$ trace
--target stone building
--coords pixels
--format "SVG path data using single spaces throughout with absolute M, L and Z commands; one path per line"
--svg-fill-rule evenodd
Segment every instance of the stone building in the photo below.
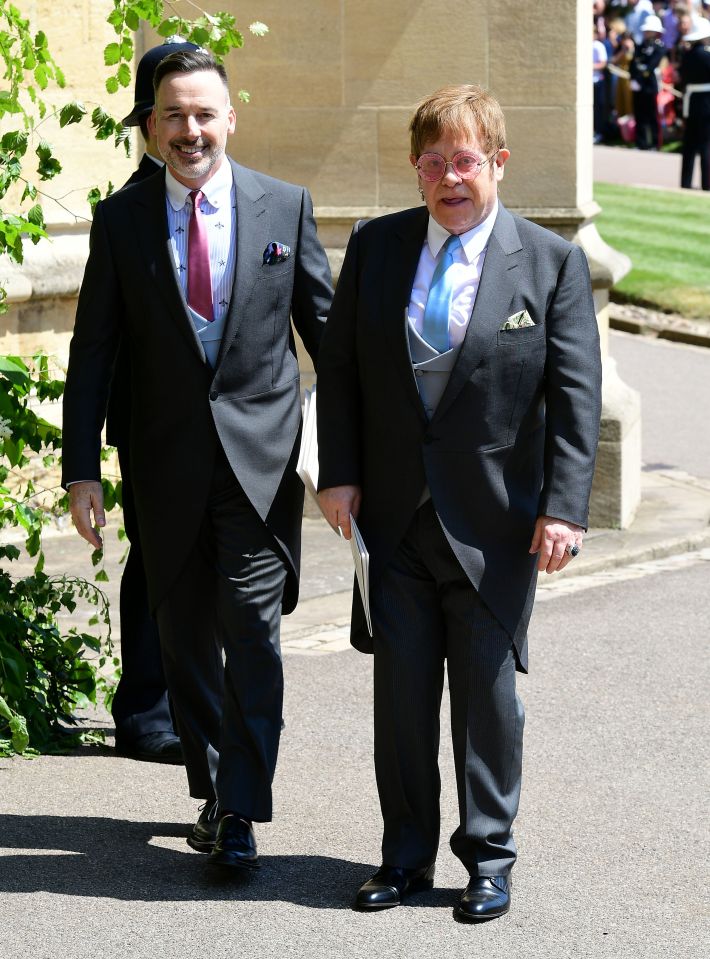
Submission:
M 250 91 L 251 103 L 237 105 L 237 128 L 230 150 L 238 161 L 308 187 L 313 195 L 320 232 L 336 274 L 354 220 L 419 204 L 415 176 L 408 161 L 408 121 L 416 100 L 448 82 L 478 82 L 492 91 L 504 106 L 511 156 L 501 188 L 502 201 L 511 209 L 580 243 L 589 256 L 604 355 L 604 406 L 601 442 L 592 503 L 592 524 L 625 526 L 631 521 L 640 495 L 640 410 L 638 396 L 620 381 L 607 351 L 608 289 L 628 268 L 628 261 L 602 243 L 593 222 L 599 210 L 592 193 L 592 130 L 591 37 L 588 0 L 470 0 L 452 7 L 437 0 L 307 0 L 270 7 L 253 0 L 218 0 L 210 8 L 233 10 L 247 43 L 226 60 L 235 99 L 238 88 Z M 87 124 L 50 133 L 65 170 L 46 190 L 64 204 L 44 203 L 53 239 L 29 250 L 24 268 L 2 270 L 9 279 L 11 312 L 0 320 L 0 352 L 30 353 L 40 346 L 66 360 L 75 303 L 88 245 L 88 210 L 84 198 L 89 186 L 124 183 L 141 151 L 137 137 L 133 160 L 94 140 Z M 21 5 L 47 32 L 53 52 L 67 74 L 71 94 L 91 108 L 100 100 L 120 117 L 130 109 L 130 90 L 109 98 L 104 89 L 103 46 L 115 37 L 105 20 L 113 5 L 107 0 L 66 0 L 60 7 L 47 0 Z M 247 35 L 249 22 L 267 20 L 271 33 L 262 39 Z M 137 57 L 157 39 L 141 32 L 137 38 Z

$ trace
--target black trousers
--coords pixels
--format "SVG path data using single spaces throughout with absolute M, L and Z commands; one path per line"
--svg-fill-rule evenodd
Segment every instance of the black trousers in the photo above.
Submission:
M 130 464 L 127 444 L 118 447 L 121 472 L 124 525 L 130 546 L 120 585 L 120 617 L 122 673 L 112 705 L 112 714 L 115 722 L 117 739 L 129 744 L 139 736 L 153 732 L 173 732 L 173 727 L 163 666 L 157 625 L 150 611 L 132 483 L 130 477 Z
M 659 145 L 659 134 L 657 104 L 657 95 L 653 92 L 638 91 L 633 93 L 633 105 L 636 122 L 636 132 L 635 141 L 638 149 L 656 149 Z
M 695 157 L 699 155 L 700 161 L 701 185 L 702 190 L 710 190 L 710 120 L 693 121 L 692 117 L 686 123 L 683 139 L 682 154 L 681 187 L 686 188 L 691 188 Z
M 167 681 L 183 749 L 191 796 L 207 800 L 218 798 L 220 809 L 236 812 L 254 821 L 271 821 L 272 813 L 271 789 L 279 747 L 283 698 L 283 675 L 279 638 L 282 598 L 287 572 L 286 562 L 274 538 L 245 496 L 220 448 L 214 466 L 211 493 L 198 540 L 174 586 L 158 607 L 157 615 Z
M 515 688 L 516 661 L 511 639 L 482 601 L 464 573 L 445 536 L 430 500 L 419 509 L 397 553 L 378 582 L 371 584 L 374 640 L 374 675 L 375 767 L 384 826 L 382 851 L 385 864 L 417 869 L 434 861 L 438 849 L 440 821 L 439 720 L 446 662 L 448 669 L 453 747 L 458 796 L 459 824 L 451 838 L 451 848 L 471 875 L 507 875 L 517 856 L 511 828 L 519 803 L 524 712 Z

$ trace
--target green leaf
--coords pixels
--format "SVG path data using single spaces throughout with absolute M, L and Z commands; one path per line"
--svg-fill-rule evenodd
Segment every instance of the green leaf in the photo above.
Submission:
M 134 47 L 133 40 L 128 36 L 124 36 L 121 41 L 120 48 L 121 59 L 128 62 L 132 61 L 134 53 Z
M 125 13 L 125 22 L 127 27 L 134 32 L 138 30 L 140 25 L 140 21 L 138 15 L 131 9 L 127 9 Z
M 249 92 L 243 89 L 238 91 L 238 96 L 239 100 L 245 103 L 250 103 L 251 96 Z
M 254 21 L 249 27 L 250 32 L 254 35 L 260 37 L 265 35 L 269 32 L 269 28 L 265 23 L 258 21 Z
M 50 76 L 50 72 L 44 64 L 40 63 L 34 70 L 33 75 L 40 89 L 43 90 L 48 86 Z
M 107 66 L 112 66 L 120 62 L 121 56 L 121 48 L 119 44 L 114 42 L 107 45 L 104 50 L 104 64 Z
M 37 147 L 35 152 L 39 160 L 37 171 L 41 179 L 50 179 L 60 172 L 62 168 L 60 162 L 52 155 L 52 147 L 45 141 L 41 141 Z
M 60 112 L 60 128 L 70 124 L 80 122 L 82 118 L 87 112 L 84 104 L 79 101 L 73 101 L 62 108 Z
M 116 76 L 111 76 L 106 79 L 105 85 L 106 89 L 109 94 L 114 94 L 118 92 L 119 86 L 119 82 Z
M 10 131 L 4 135 L 0 141 L 0 146 L 3 151 L 12 152 L 22 157 L 26 152 L 28 141 L 28 137 L 27 133 L 20 131 Z
M 28 221 L 43 230 L 44 230 L 45 224 L 42 208 L 39 204 L 36 204 L 28 211 L 27 216 Z
M 92 551 L 91 558 L 92 565 L 95 567 L 102 561 L 103 555 L 103 548 L 99 548 Z
M 161 22 L 157 29 L 158 35 L 166 38 L 179 33 L 179 29 L 181 22 L 181 18 L 177 17 L 171 17 Z
M 115 32 L 119 34 L 122 32 L 124 20 L 124 14 L 118 9 L 114 9 L 107 18 L 107 22 L 114 27 Z
M 24 717 L 16 713 L 9 723 L 12 745 L 18 754 L 23 754 L 29 744 L 29 736 L 27 727 L 27 723 Z
M 105 569 L 100 569 L 96 574 L 94 578 L 96 582 L 108 582 L 109 578 L 107 573 Z
M 127 63 L 122 63 L 119 67 L 117 73 L 117 79 L 121 86 L 126 87 L 130 86 L 131 82 L 131 70 Z

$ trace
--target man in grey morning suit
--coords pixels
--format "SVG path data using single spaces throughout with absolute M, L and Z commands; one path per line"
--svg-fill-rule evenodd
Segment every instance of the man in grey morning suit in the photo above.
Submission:
M 258 864 L 252 823 L 272 818 L 271 786 L 280 736 L 283 682 L 279 643 L 280 614 L 292 610 L 297 600 L 303 487 L 295 472 L 301 416 L 298 363 L 289 315 L 315 362 L 332 293 L 327 258 L 317 238 L 308 191 L 236 165 L 224 155 L 227 137 L 236 127 L 225 73 L 206 52 L 179 52 L 163 60 L 155 72 L 156 105 L 150 122 L 167 169 L 104 200 L 95 210 L 89 258 L 79 300 L 64 399 L 64 484 L 69 486 L 74 520 L 80 534 L 95 546 L 100 540 L 90 521 L 104 526 L 99 464 L 100 435 L 113 363 L 120 338 L 128 345 L 132 375 L 130 431 L 131 468 L 150 599 L 157 616 L 166 676 L 185 758 L 190 794 L 206 802 L 187 842 L 210 854 L 213 862 L 249 869 Z
M 319 501 L 329 521 L 350 536 L 349 514 L 356 516 L 369 552 L 373 640 L 369 640 L 357 591 L 353 602 L 352 643 L 362 651 L 374 651 L 375 768 L 384 823 L 381 867 L 357 892 L 356 907 L 374 910 L 398 905 L 406 894 L 431 888 L 439 838 L 439 713 L 447 661 L 460 821 L 450 845 L 470 876 L 455 911 L 462 920 L 492 919 L 510 909 L 509 874 L 517 856 L 511 829 L 519 801 L 524 713 L 515 690 L 515 669 L 527 670 L 526 633 L 534 597 L 537 570 L 561 570 L 579 550 L 586 525 L 600 415 L 600 360 L 598 335 L 586 258 L 579 248 L 505 210 L 496 194 L 509 154 L 500 104 L 478 86 L 453 86 L 432 95 L 419 106 L 411 123 L 411 157 L 426 205 L 357 225 L 351 237 L 318 360 Z

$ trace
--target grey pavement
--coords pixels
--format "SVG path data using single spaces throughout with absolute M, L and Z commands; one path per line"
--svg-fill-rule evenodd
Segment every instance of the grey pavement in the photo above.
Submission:
M 303 601 L 283 629 L 287 691 L 284 734 L 275 790 L 275 821 L 256 830 L 264 868 L 245 884 L 211 876 L 204 860 L 183 841 L 197 810 L 186 794 L 184 770 L 117 759 L 110 748 L 85 748 L 71 756 L 0 760 L 0 959 L 198 959 L 294 957 L 428 956 L 607 957 L 700 959 L 708 954 L 707 775 L 708 597 L 710 590 L 710 452 L 704 415 L 710 398 L 710 351 L 612 333 L 611 350 L 624 380 L 642 392 L 644 412 L 643 504 L 629 531 L 591 530 L 582 553 L 563 577 L 544 577 L 531 627 L 531 673 L 519 681 L 527 715 L 523 798 L 516 833 L 520 849 L 511 915 L 480 927 L 453 922 L 452 907 L 465 879 L 446 842 L 455 824 L 455 796 L 446 701 L 442 711 L 442 839 L 435 890 L 394 911 L 364 916 L 349 909 L 353 892 L 379 861 L 379 817 L 371 755 L 371 659 L 347 648 L 349 549 L 316 518 L 305 519 Z M 50 534 L 46 542 L 49 569 L 91 573 L 88 556 L 73 533 Z M 116 594 L 121 547 L 108 538 L 109 593 Z M 111 743 L 110 718 L 98 716 Z
M 517 831 L 520 859 L 515 871 L 511 915 L 483 926 L 462 925 L 452 920 L 452 906 L 465 879 L 446 842 L 455 825 L 455 793 L 446 702 L 442 711 L 442 839 L 435 890 L 394 911 L 364 916 L 349 909 L 352 893 L 379 860 L 379 817 L 371 755 L 371 660 L 348 648 L 350 550 L 311 512 L 305 518 L 302 603 L 283 623 L 287 719 L 275 789 L 275 821 L 257 829 L 263 869 L 245 884 L 214 876 L 183 840 L 196 815 L 196 803 L 187 797 L 183 769 L 118 759 L 109 748 L 85 748 L 70 756 L 0 760 L 0 959 L 198 959 L 294 957 L 428 956 L 607 957 L 700 959 L 708 954 L 707 597 L 710 593 L 710 452 L 706 421 L 710 398 L 710 351 L 612 332 L 609 346 L 624 380 L 643 394 L 642 505 L 630 530 L 591 530 L 582 553 L 564 576 L 542 579 L 531 629 L 531 673 L 519 681 L 527 713 L 524 789 Z M 679 157 L 596 146 L 595 179 L 675 188 L 679 181 Z M 86 549 L 70 530 L 50 530 L 45 541 L 49 571 L 93 574 Z M 111 532 L 107 538 L 108 595 L 115 609 L 122 549 Z M 112 743 L 110 716 L 91 717 Z
M 630 147 L 593 146 L 593 176 L 595 181 L 638 186 L 648 186 L 669 189 L 680 189 L 681 167 L 681 155 L 652 151 L 640 151 Z M 692 183 L 694 189 L 700 189 L 700 177 L 699 166 L 696 162 Z

